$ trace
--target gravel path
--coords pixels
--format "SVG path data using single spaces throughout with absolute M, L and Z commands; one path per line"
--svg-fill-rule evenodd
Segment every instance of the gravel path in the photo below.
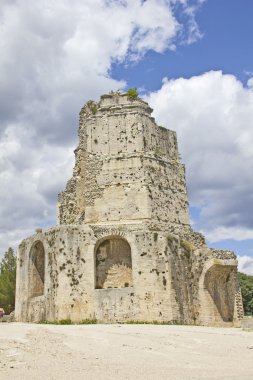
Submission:
M 144 379 L 149 380 L 159 379 L 180 380 L 196 379 L 201 380 L 215 379 L 220 380 L 253 380 L 253 332 L 247 332 L 234 328 L 215 328 L 183 326 L 135 325 L 74 325 L 66 326 L 13 323 L 0 323 L 0 379 L 37 380 L 43 379 L 50 380 L 108 379 L 113 380 L 129 379 L 134 380 Z

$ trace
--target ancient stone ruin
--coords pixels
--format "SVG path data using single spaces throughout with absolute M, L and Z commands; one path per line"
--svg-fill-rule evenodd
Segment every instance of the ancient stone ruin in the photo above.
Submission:
M 37 229 L 34 235 L 24 240 L 19 246 L 15 316 L 17 321 L 30 321 L 70 319 L 77 322 L 87 319 L 95 319 L 101 322 L 149 321 L 193 323 L 207 325 L 238 324 L 243 315 L 242 302 L 237 280 L 237 261 L 234 252 L 209 249 L 202 235 L 192 230 L 190 225 L 184 167 L 179 158 L 176 133 L 157 125 L 151 115 L 152 110 L 147 103 L 139 98 L 132 98 L 125 94 L 114 93 L 102 96 L 98 103 L 90 101 L 80 111 L 79 144 L 75 152 L 76 161 L 72 177 L 58 199 L 58 226 L 47 230 Z

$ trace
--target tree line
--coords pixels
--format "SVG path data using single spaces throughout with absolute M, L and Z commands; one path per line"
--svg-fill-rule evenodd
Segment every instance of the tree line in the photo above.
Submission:
M 16 275 L 16 257 L 13 249 L 9 248 L 5 253 L 3 258 L 0 264 L 0 308 L 4 308 L 5 314 L 8 314 L 14 310 L 15 306 L 15 297 Z
M 244 313 L 246 315 L 253 315 L 253 276 L 248 275 L 239 272 L 238 275 L 239 282 L 242 294 Z
M 0 264 L 0 308 L 4 309 L 6 314 L 8 314 L 14 310 L 15 306 L 15 296 L 16 274 L 16 257 L 13 249 L 10 247 L 5 253 L 3 258 Z M 239 272 L 238 275 L 239 283 L 241 288 L 244 310 L 245 315 L 253 315 L 253 276 L 248 275 Z

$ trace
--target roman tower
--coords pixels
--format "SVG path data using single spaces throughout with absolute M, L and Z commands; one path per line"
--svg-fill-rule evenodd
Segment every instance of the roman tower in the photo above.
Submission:
M 147 103 L 137 97 L 128 94 L 113 93 L 101 96 L 100 102 L 89 101 L 80 111 L 79 144 L 75 152 L 75 165 L 72 177 L 58 198 L 58 226 L 48 230 L 37 230 L 36 234 L 22 242 L 19 249 L 17 288 L 16 319 L 26 321 L 71 319 L 75 321 L 94 319 L 103 322 L 123 322 L 131 320 L 170 322 L 177 321 L 202 324 L 238 324 L 243 313 L 240 292 L 237 281 L 237 261 L 233 252 L 209 249 L 202 235 L 193 231 L 190 225 L 184 167 L 179 158 L 176 133 L 156 124 L 151 115 L 152 110 Z

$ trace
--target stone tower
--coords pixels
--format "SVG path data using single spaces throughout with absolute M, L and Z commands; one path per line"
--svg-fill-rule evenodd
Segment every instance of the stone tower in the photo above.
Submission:
M 58 226 L 49 230 L 37 230 L 36 234 L 20 243 L 18 258 L 16 316 L 17 320 L 29 321 L 71 319 L 75 321 L 94 319 L 103 322 L 121 322 L 132 320 L 170 322 L 177 321 L 202 324 L 238 324 L 243 314 L 240 292 L 237 281 L 237 263 L 235 255 L 229 251 L 213 250 L 208 248 L 202 235 L 192 231 L 190 225 L 184 167 L 179 158 L 176 133 L 157 125 L 151 115 L 152 110 L 147 103 L 138 98 L 131 98 L 126 94 L 114 93 L 102 96 L 98 103 L 90 101 L 80 111 L 79 144 L 75 152 L 76 161 L 72 178 L 68 181 L 65 191 L 58 196 Z

